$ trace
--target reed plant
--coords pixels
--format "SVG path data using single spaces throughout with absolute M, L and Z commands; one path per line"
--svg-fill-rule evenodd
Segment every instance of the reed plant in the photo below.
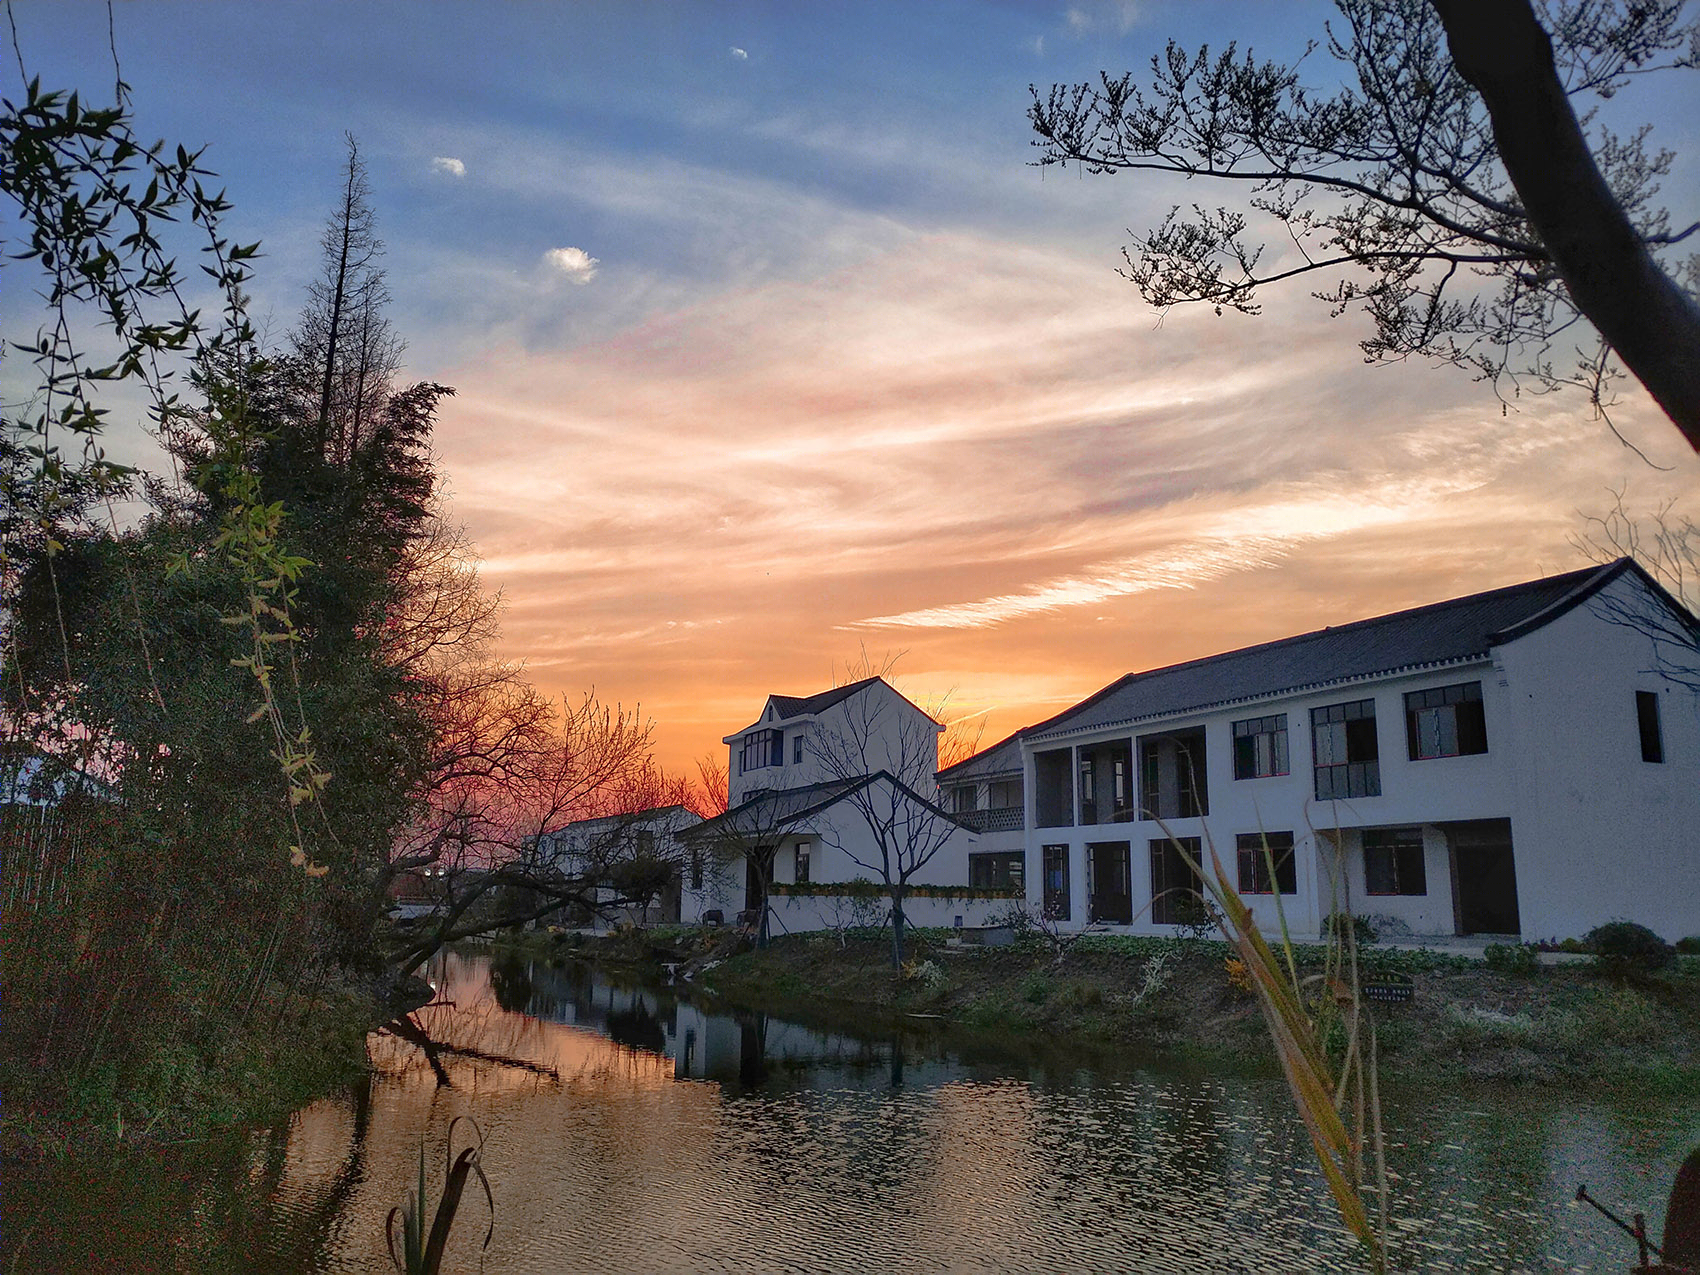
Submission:
M 1373 1271 L 1386 1270 L 1389 1196 L 1378 1081 L 1376 1028 L 1362 994 L 1357 927 L 1349 923 L 1329 929 L 1321 972 L 1302 973 L 1277 888 L 1271 893 L 1280 937 L 1273 946 L 1226 870 L 1206 829 L 1203 842 L 1210 863 L 1208 871 L 1164 828 L 1214 903 L 1220 930 L 1234 950 L 1259 1005 L 1274 1048 L 1323 1173 L 1346 1227 L 1360 1241 Z M 1273 852 L 1265 839 L 1261 845 L 1269 882 L 1278 880 Z M 1331 872 L 1337 912 L 1350 915 L 1340 895 L 1338 871 Z M 1338 834 L 1317 834 L 1338 846 Z
M 490 1185 L 481 1163 L 484 1134 L 475 1121 L 465 1116 L 452 1120 L 445 1146 L 445 1177 L 443 1191 L 431 1219 L 428 1233 L 425 1224 L 428 1205 L 424 1141 L 419 1148 L 417 1187 L 402 1204 L 391 1209 L 385 1224 L 386 1243 L 394 1268 L 405 1275 L 439 1275 L 449 1235 L 469 1178 L 475 1175 L 484 1189 L 491 1217 L 481 1248 L 487 1249 L 494 1232 L 494 1203 Z M 455 1127 L 464 1118 L 477 1132 L 477 1144 L 463 1149 L 457 1156 L 453 1152 Z M 397 1222 L 400 1226 L 401 1251 L 397 1251 Z

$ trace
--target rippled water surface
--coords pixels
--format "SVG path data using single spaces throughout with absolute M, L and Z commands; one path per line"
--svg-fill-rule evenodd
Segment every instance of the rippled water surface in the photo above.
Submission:
M 1080 1061 L 965 1041 L 922 1025 L 898 1037 L 812 1030 L 761 1015 L 712 1015 L 663 991 L 612 987 L 581 970 L 449 956 L 434 971 L 444 1002 L 414 1016 L 441 1049 L 434 1056 L 389 1034 L 373 1036 L 374 1079 L 356 1092 L 307 1106 L 285 1125 L 215 1144 L 172 1149 L 58 1180 L 7 1183 L 7 1250 L 24 1244 L 17 1270 L 368 1272 L 388 1269 L 384 1220 L 415 1183 L 422 1138 L 434 1198 L 453 1120 L 471 1115 L 481 1128 L 496 1212 L 488 1249 L 479 1248 L 492 1215 L 474 1186 L 455 1225 L 445 1271 L 1334 1270 L 1358 1267 L 1281 1081 L 1226 1077 L 1106 1056 Z M 1700 1112 L 1524 1090 L 1456 1092 L 1432 1087 L 1387 1095 L 1400 1266 L 1439 1270 L 1628 1270 L 1634 1250 L 1600 1218 L 1572 1203 L 1577 1184 L 1658 1224 L 1674 1167 L 1700 1138 Z M 453 1130 L 457 1148 L 472 1136 L 465 1121 Z

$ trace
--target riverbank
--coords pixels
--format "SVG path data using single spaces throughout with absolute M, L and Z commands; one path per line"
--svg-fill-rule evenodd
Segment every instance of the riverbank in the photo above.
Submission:
M 194 1047 L 185 1042 L 125 1068 L 116 1060 L 94 1068 L 90 1074 L 66 1078 L 45 1072 L 7 1051 L 0 1063 L 0 1090 L 7 1100 L 0 1124 L 0 1160 L 8 1164 L 64 1160 L 105 1153 L 117 1143 L 137 1145 L 195 1140 L 237 1127 L 268 1124 L 317 1097 L 345 1088 L 368 1071 L 365 1037 L 379 1024 L 422 1003 L 430 995 L 427 985 L 410 980 L 401 983 L 324 985 L 311 996 L 258 997 L 245 1026 L 227 1031 L 214 1044 Z
M 726 931 L 673 930 L 585 940 L 569 947 L 558 938 L 524 941 L 555 955 L 569 950 L 606 967 L 674 964 L 683 980 L 739 1006 L 804 1018 L 828 1010 L 890 1020 L 925 1016 L 983 1032 L 1143 1048 L 1273 1069 L 1275 1062 L 1255 998 L 1231 968 L 1227 944 L 1205 940 L 1092 935 L 1059 949 L 1034 937 L 1007 947 L 961 946 L 945 931 L 916 931 L 904 975 L 893 973 L 888 938 L 826 934 L 787 936 L 757 951 Z M 1700 957 L 1684 956 L 1669 970 L 1627 977 L 1597 971 L 1590 962 L 1506 972 L 1462 956 L 1367 947 L 1362 958 L 1365 981 L 1410 985 L 1409 1001 L 1373 1006 L 1384 1071 L 1390 1074 L 1463 1077 L 1525 1083 L 1632 1084 L 1700 1096 Z M 1321 968 L 1321 949 L 1300 949 L 1301 974 Z

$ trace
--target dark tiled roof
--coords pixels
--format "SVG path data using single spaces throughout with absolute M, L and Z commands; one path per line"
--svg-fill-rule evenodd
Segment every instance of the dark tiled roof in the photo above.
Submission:
M 684 833 L 690 840 L 719 834 L 738 836 L 774 832 L 833 804 L 853 790 L 868 781 L 867 776 L 844 780 L 833 780 L 784 790 L 761 790 L 722 814 L 703 821 Z
M 1169 715 L 1260 696 L 1290 692 L 1368 676 L 1486 657 L 1494 645 L 1549 623 L 1588 598 L 1625 571 L 1646 575 L 1626 558 L 1615 562 L 1325 629 L 1159 669 L 1127 675 L 1071 709 L 1021 733 L 1028 738 Z
M 957 824 L 961 821 L 887 771 L 881 770 L 868 775 L 839 779 L 788 789 L 762 791 L 722 814 L 683 830 L 679 835 L 688 840 L 708 838 L 778 835 L 789 827 L 843 800 L 863 788 L 883 779 L 933 814 Z
M 554 837 L 574 831 L 596 829 L 621 825 L 633 827 L 674 820 L 680 816 L 695 820 L 697 816 L 685 806 L 676 804 L 667 806 L 574 820 L 547 830 L 541 835 L 548 837 Z
M 799 716 L 816 714 L 848 698 L 864 688 L 882 680 L 875 676 L 809 696 L 797 696 L 771 695 L 768 702 L 778 709 L 782 720 Z

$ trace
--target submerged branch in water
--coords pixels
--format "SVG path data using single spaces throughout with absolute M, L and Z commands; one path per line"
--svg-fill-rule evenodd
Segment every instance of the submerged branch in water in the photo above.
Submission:
M 446 1054 L 528 1071 L 559 1082 L 560 1078 L 558 1070 L 548 1065 L 516 1057 L 494 1053 L 469 1046 L 461 1046 L 435 1040 L 409 1015 L 396 1018 L 378 1028 L 418 1047 L 424 1054 L 440 1084 L 452 1088 L 452 1082 L 441 1061 L 441 1056 Z

